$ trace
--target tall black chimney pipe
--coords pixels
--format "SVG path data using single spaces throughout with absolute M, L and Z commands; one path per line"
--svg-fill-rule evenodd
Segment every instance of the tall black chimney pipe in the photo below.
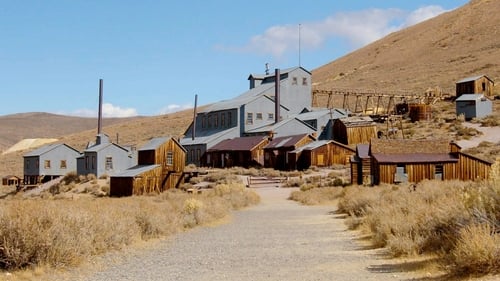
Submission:
M 280 71 L 277 67 L 277 69 L 275 69 L 275 123 L 278 123 L 280 120 Z
M 193 115 L 193 119 L 192 136 L 192 140 L 194 140 L 195 139 L 196 125 L 197 106 L 197 94 L 195 94 L 194 108 Z
M 103 79 L 99 79 L 99 100 L 98 119 L 98 129 L 97 133 L 98 135 L 101 134 L 102 130 L 102 109 L 103 91 Z

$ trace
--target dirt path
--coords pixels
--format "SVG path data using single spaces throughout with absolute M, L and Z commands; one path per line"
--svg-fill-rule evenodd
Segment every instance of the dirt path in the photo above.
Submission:
M 70 273 L 56 277 L 51 280 L 189 280 L 376 280 L 415 280 L 416 272 L 403 273 L 400 266 L 380 255 L 380 250 L 363 249 L 353 232 L 347 230 L 342 219 L 332 213 L 334 206 L 303 206 L 287 199 L 291 189 L 268 187 L 254 189 L 261 195 L 262 203 L 257 206 L 236 212 L 228 223 L 213 227 L 205 227 L 196 229 L 157 243 L 152 248 L 132 251 L 128 254 L 119 256 L 112 254 L 104 258 L 106 265 L 96 266 L 90 270 Z M 405 263 L 406 267 L 418 267 L 417 263 Z
M 486 141 L 494 143 L 500 143 L 500 126 L 494 127 L 481 127 L 480 124 L 473 123 L 467 122 L 463 122 L 464 126 L 476 129 L 483 134 L 468 140 L 461 140 L 457 142 L 460 146 L 464 149 L 475 147 L 479 145 L 482 141 Z

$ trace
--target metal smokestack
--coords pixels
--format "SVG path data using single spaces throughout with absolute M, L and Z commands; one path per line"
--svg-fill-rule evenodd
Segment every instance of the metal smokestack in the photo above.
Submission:
M 277 67 L 277 69 L 275 69 L 275 123 L 278 123 L 280 120 L 280 71 Z
M 193 117 L 193 121 L 192 136 L 192 140 L 194 140 L 195 139 L 196 125 L 197 106 L 197 93 L 195 96 L 194 106 Z
M 103 91 L 103 79 L 99 79 L 99 100 L 98 119 L 98 129 L 97 133 L 98 135 L 101 134 L 102 130 L 102 109 Z

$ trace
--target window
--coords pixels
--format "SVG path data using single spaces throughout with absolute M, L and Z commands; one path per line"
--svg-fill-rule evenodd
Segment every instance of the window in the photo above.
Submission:
M 173 165 L 173 153 L 172 151 L 168 151 L 166 155 L 166 165 Z
M 268 120 L 274 120 L 274 114 L 272 113 L 268 113 Z
M 256 113 L 256 120 L 262 120 L 262 113 Z
M 247 122 L 245 123 L 249 124 L 253 124 L 253 113 L 247 113 Z
M 214 128 L 217 128 L 218 126 L 218 115 L 216 114 L 212 117 L 214 117 Z
M 201 150 L 199 149 L 198 148 L 196 152 L 197 152 L 196 158 L 197 156 L 196 160 L 198 163 L 201 159 Z
M 67 167 L 67 165 L 66 160 L 61 160 L 60 163 L 60 169 L 66 169 Z
M 112 170 L 113 168 L 113 163 L 112 158 L 111 156 L 107 156 L 105 160 L 106 160 L 105 165 L 105 169 L 108 170 Z
M 443 166 L 442 164 L 438 164 L 436 165 L 435 166 L 435 179 L 442 180 L 443 180 Z
M 221 116 L 221 127 L 225 127 L 225 118 L 226 114 L 224 113 L 222 113 Z
M 28 160 L 27 159 L 26 164 L 27 169 L 30 169 L 30 160 Z
M 209 115 L 208 118 L 208 128 L 211 128 L 212 126 L 212 115 Z
M 92 161 L 91 165 L 92 163 L 91 169 L 95 169 L 96 165 L 96 156 L 92 156 Z
M 39 161 L 37 158 L 36 163 L 36 167 L 38 170 L 39 166 Z
M 207 119 L 206 116 L 203 116 L 202 121 L 202 128 L 206 128 Z
M 85 156 L 85 169 L 88 170 L 90 165 L 89 158 L 89 156 Z
M 51 167 L 50 160 L 45 160 L 44 163 L 44 168 L 46 169 L 50 169 Z
M 486 90 L 486 84 L 484 81 L 482 84 L 482 91 L 485 92 Z
M 191 149 L 190 152 L 190 161 L 193 162 L 195 161 L 194 154 L 194 149 Z
M 227 113 L 228 117 L 227 119 L 228 119 L 227 125 L 229 126 L 227 127 L 230 127 L 232 123 L 232 114 L 233 113 L 229 112 Z
M 302 79 L 302 85 L 305 85 L 303 86 L 308 85 L 308 82 L 306 77 L 305 77 L 303 78 Z
M 298 80 L 297 77 L 293 77 L 292 80 L 292 85 L 297 85 L 298 84 Z

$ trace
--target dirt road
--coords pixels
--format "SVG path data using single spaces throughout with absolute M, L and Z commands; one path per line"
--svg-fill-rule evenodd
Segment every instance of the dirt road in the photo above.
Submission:
M 262 203 L 254 207 L 235 212 L 230 221 L 219 226 L 198 228 L 157 243 L 148 249 L 134 250 L 127 254 L 109 254 L 96 267 L 65 274 L 51 280 L 146 280 L 150 281 L 159 280 L 311 280 L 412 280 L 416 273 L 403 273 L 393 264 L 382 256 L 378 250 L 368 250 L 363 248 L 352 231 L 347 231 L 343 220 L 333 213 L 334 206 L 303 206 L 287 199 L 291 189 L 268 187 L 256 189 L 262 199 Z

